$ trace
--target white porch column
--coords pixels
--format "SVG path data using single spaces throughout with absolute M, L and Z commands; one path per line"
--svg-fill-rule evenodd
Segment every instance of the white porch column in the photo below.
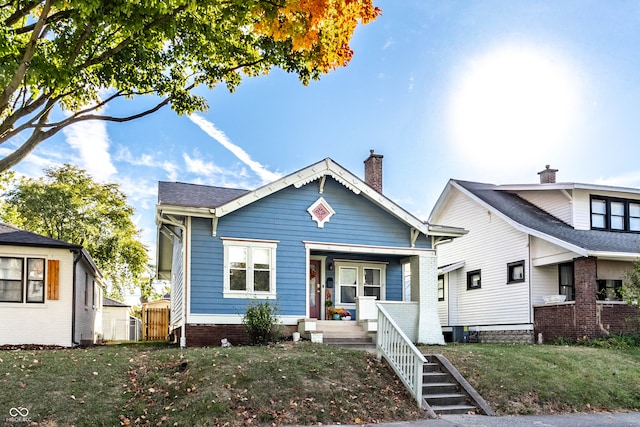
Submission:
M 410 265 L 411 271 L 411 288 L 412 300 L 418 303 L 419 307 L 417 343 L 444 345 L 444 340 L 438 314 L 438 308 L 437 259 L 435 253 L 431 254 L 422 254 L 411 257 Z

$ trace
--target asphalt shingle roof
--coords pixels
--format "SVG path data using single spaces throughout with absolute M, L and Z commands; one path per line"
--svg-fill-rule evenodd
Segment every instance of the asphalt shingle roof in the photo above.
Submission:
M 556 238 L 589 251 L 606 252 L 635 253 L 640 252 L 640 234 L 632 233 L 613 232 L 597 230 L 578 230 L 525 200 L 513 193 L 503 190 L 499 190 L 496 185 L 456 180 L 455 182 L 495 209 L 521 225 Z
M 19 229 L 8 224 L 0 223 L 0 245 L 17 245 L 24 246 L 49 247 L 75 249 L 81 249 L 81 245 L 76 245 L 47 237 L 34 233 Z
M 249 192 L 250 190 L 219 187 L 176 182 L 168 182 L 160 181 L 158 187 L 158 204 L 174 206 L 204 208 L 216 208 Z

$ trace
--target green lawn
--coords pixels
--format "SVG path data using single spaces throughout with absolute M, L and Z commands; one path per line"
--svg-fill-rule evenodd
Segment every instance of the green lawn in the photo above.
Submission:
M 85 349 L 0 351 L 0 420 L 9 425 L 17 425 L 7 420 L 12 408 L 27 408 L 33 425 L 52 426 L 83 426 L 152 425 L 156 426 L 257 425 L 303 425 L 388 422 L 415 419 L 424 416 L 385 365 L 377 362 L 374 356 L 361 351 L 343 350 L 306 342 L 294 344 L 290 342 L 264 347 L 198 348 L 181 349 L 164 345 L 115 345 Z M 640 349 L 615 350 L 579 347 L 513 345 L 465 344 L 423 348 L 427 352 L 442 353 L 456 366 L 499 415 L 602 410 L 640 410 Z

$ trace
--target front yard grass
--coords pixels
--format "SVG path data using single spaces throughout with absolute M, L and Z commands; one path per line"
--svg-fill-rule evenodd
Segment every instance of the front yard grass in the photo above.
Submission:
M 462 344 L 450 344 L 444 347 L 423 347 L 424 352 L 435 352 L 444 354 L 499 415 L 530 414 L 549 414 L 571 412 L 640 410 L 640 347 L 624 349 L 597 348 L 573 346 L 534 345 Z
M 305 342 L 297 343 L 288 342 L 263 347 L 199 348 L 180 349 L 172 346 L 140 344 L 102 346 L 85 349 L 34 350 L 0 350 L 0 424 L 16 426 L 10 416 L 11 408 L 26 408 L 31 425 L 50 426 L 130 426 L 299 425 L 375 423 L 418 419 L 425 416 L 386 366 L 376 361 L 374 355 L 355 350 L 344 350 Z M 498 415 L 572 412 L 640 410 L 640 348 L 620 350 L 600 348 L 525 345 L 451 344 L 444 347 L 423 347 L 424 353 L 443 353 L 488 402 Z

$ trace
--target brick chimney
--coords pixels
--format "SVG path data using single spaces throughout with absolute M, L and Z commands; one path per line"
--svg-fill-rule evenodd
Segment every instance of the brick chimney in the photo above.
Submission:
M 540 184 L 555 183 L 556 181 L 556 175 L 557 169 L 550 169 L 550 165 L 545 165 L 545 170 L 538 172 L 538 175 L 540 175 Z
M 382 163 L 383 155 L 378 154 L 374 154 L 374 150 L 371 148 L 369 157 L 364 161 L 365 167 L 365 183 L 380 193 L 382 193 Z

